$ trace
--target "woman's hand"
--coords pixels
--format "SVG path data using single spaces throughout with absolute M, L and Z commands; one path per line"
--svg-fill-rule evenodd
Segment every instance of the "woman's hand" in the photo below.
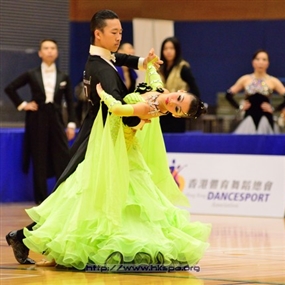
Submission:
M 159 58 L 155 53 L 153 47 L 149 52 L 147 57 L 145 58 L 143 62 L 143 66 L 146 71 L 147 67 L 147 64 L 152 61 L 154 62 L 152 63 L 157 71 L 159 69 L 161 64 L 163 64 L 163 61 L 159 59 Z
M 104 90 L 103 89 L 100 83 L 99 82 L 96 86 L 96 90 L 98 95 L 99 95 L 100 98 L 102 98 L 102 94 Z
M 278 122 L 277 120 L 279 127 L 284 128 L 285 126 L 285 108 L 283 108 L 281 112 L 279 117 L 278 118 Z
M 251 103 L 247 100 L 243 100 L 240 106 L 240 110 L 242 111 L 246 111 L 247 110 L 251 107 Z
M 274 110 L 272 106 L 267 102 L 263 102 L 261 105 L 261 109 L 265 112 L 271 113 L 272 114 Z

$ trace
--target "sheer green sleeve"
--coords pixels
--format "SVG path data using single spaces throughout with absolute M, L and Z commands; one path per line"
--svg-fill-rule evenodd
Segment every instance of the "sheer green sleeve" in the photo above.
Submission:
M 147 64 L 146 79 L 146 83 L 150 85 L 154 91 L 155 90 L 158 89 L 163 88 L 163 83 L 160 76 L 157 72 L 151 61 Z
M 134 110 L 133 106 L 129 104 L 124 105 L 123 106 L 121 102 L 117 100 L 111 95 L 110 95 L 104 91 L 103 90 L 100 94 L 100 96 L 102 100 L 107 106 L 110 112 L 118 116 L 132 116 L 134 112 Z

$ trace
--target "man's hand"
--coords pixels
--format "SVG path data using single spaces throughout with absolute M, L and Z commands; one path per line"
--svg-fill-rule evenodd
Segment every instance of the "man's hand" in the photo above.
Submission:
M 154 53 L 154 49 L 152 48 L 149 52 L 147 57 L 144 59 L 143 64 L 144 69 L 147 69 L 147 64 L 154 59 L 157 58 L 157 59 L 153 64 L 157 71 L 159 69 L 161 64 L 163 64 L 163 61 L 159 59 L 159 57 Z
M 102 92 L 104 91 L 101 85 L 101 83 L 99 83 L 96 85 L 96 89 L 97 93 L 102 100 Z
M 76 131 L 75 128 L 67 127 L 66 131 L 66 135 L 68 140 L 69 141 L 73 139 L 74 139 Z
M 32 102 L 28 102 L 24 108 L 25 111 L 37 111 L 38 109 L 38 104 L 34 101 L 30 101 Z
M 145 124 L 147 123 L 151 123 L 151 120 L 149 119 L 141 119 L 140 123 L 136 126 L 132 127 L 132 129 L 137 130 L 142 130 Z

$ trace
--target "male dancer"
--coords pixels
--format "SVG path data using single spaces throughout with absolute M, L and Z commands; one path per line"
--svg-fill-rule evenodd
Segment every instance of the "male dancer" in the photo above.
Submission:
M 30 157 L 33 165 L 33 183 L 35 204 L 39 204 L 48 196 L 47 185 L 47 178 L 54 176 L 58 179 L 67 165 L 70 159 L 68 139 L 73 139 L 75 135 L 75 113 L 73 105 L 73 100 L 71 83 L 68 75 L 60 71 L 56 66 L 55 62 L 58 56 L 58 49 L 57 42 L 52 39 L 45 39 L 40 42 L 38 54 L 42 61 L 41 65 L 25 72 L 6 86 L 5 91 L 19 111 L 25 111 L 25 118 L 24 171 L 28 172 Z M 26 85 L 29 85 L 31 92 L 31 100 L 27 102 L 20 97 L 17 90 Z M 62 103 L 63 97 L 67 103 L 68 117 L 69 122 L 65 133 L 65 127 L 63 123 L 62 110 Z
M 96 90 L 96 84 L 100 83 L 106 92 L 113 95 L 116 99 L 121 101 L 128 92 L 115 67 L 114 63 L 119 66 L 124 65 L 135 69 L 142 68 L 146 68 L 148 62 L 157 57 L 151 49 L 146 59 L 124 54 L 117 53 L 115 58 L 112 53 L 117 51 L 122 37 L 122 29 L 120 21 L 116 13 L 109 10 L 101 10 L 92 17 L 90 25 L 91 37 L 90 53 L 85 67 L 84 76 L 84 81 L 86 94 L 90 103 L 89 110 L 84 120 L 78 135 L 71 149 L 72 158 L 57 183 L 55 189 L 75 171 L 79 163 L 84 160 L 90 133 L 94 121 L 100 106 L 100 99 Z M 28 257 L 29 251 L 22 241 L 24 238 L 23 229 L 20 230 L 11 232 L 6 237 L 7 241 L 12 247 L 16 258 L 19 263 L 24 264 L 35 263 Z M 135 117 L 123 118 L 125 124 L 132 126 L 139 125 L 140 119 Z M 103 103 L 103 115 L 106 119 L 107 108 Z M 26 227 L 31 231 L 35 222 Z M 156 68 L 163 62 L 159 60 L 156 63 Z

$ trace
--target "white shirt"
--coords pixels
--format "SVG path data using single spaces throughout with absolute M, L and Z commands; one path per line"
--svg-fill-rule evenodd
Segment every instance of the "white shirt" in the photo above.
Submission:
M 46 63 L 42 62 L 41 66 L 41 70 L 42 76 L 45 92 L 46 98 L 45 103 L 49 103 L 49 102 L 53 103 L 54 99 L 54 93 L 56 81 L 56 66 L 54 63 L 50 66 L 49 67 Z M 28 104 L 26 103 L 28 102 L 24 101 L 16 108 L 20 111 L 22 111 L 25 107 Z
M 92 45 L 90 45 L 90 47 L 89 51 L 90 55 L 97 55 L 99 56 L 109 64 L 116 70 L 117 70 L 111 61 L 111 60 L 115 61 L 114 58 L 114 54 L 113 54 L 108 50 L 104 48 Z M 144 70 L 143 65 L 144 58 L 141 58 L 140 56 L 138 63 L 138 69 L 140 70 Z
M 54 101 L 54 94 L 56 82 L 56 66 L 54 63 L 49 66 L 46 63 L 42 62 L 41 67 L 42 76 L 45 92 L 46 98 L 45 103 L 53 103 Z
M 46 63 L 42 62 L 41 65 L 41 70 L 44 87 L 46 98 L 45 103 L 53 103 L 54 101 L 54 94 L 56 82 L 56 74 L 57 72 L 55 63 L 54 63 L 49 66 Z M 19 105 L 17 109 L 21 112 L 27 104 L 26 100 Z M 75 129 L 77 125 L 73 122 L 69 122 L 67 127 Z

